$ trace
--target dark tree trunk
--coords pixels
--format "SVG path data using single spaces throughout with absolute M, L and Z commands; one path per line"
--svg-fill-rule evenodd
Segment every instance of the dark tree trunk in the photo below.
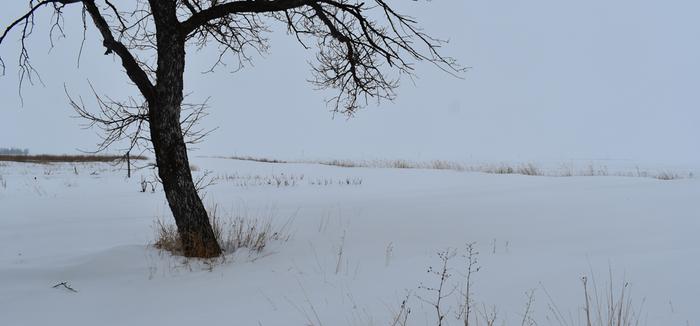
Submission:
M 151 137 L 155 152 L 158 173 L 162 181 L 166 197 L 174 217 L 182 243 L 184 255 L 192 257 L 215 257 L 222 253 L 215 237 L 205 208 L 197 192 L 192 177 L 189 165 L 186 146 L 180 124 L 181 105 L 183 98 L 183 85 L 185 58 L 184 39 L 179 33 L 174 0 L 152 0 L 150 2 L 157 30 L 158 64 L 156 75 L 155 97 L 149 103 L 149 117 Z

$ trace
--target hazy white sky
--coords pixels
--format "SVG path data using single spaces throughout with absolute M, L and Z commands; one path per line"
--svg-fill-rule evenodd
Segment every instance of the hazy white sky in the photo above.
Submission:
M 233 74 L 226 67 L 213 74 L 200 74 L 213 60 L 212 53 L 189 51 L 186 88 L 194 102 L 211 96 L 210 114 L 204 125 L 220 128 L 201 145 L 195 155 L 260 155 L 281 158 L 373 158 L 511 160 L 627 159 L 639 162 L 698 164 L 700 160 L 700 29 L 700 1 L 604 0 L 573 1 L 549 0 L 438 0 L 400 4 L 420 21 L 431 34 L 452 40 L 444 51 L 472 69 L 459 80 L 421 64 L 415 84 L 405 79 L 396 102 L 370 106 L 351 119 L 332 115 L 323 102 L 328 93 L 316 91 L 305 81 L 311 76 L 307 62 L 315 52 L 303 50 L 279 25 L 273 25 L 270 54 L 254 58 L 254 65 Z M 94 131 L 80 129 L 64 93 L 64 83 L 73 94 L 89 97 L 88 79 L 98 91 L 119 99 L 138 94 L 136 88 L 129 84 L 115 57 L 102 55 L 101 40 L 92 28 L 89 32 L 80 68 L 75 67 L 82 28 L 77 8 L 68 8 L 67 39 L 60 40 L 50 54 L 46 28 L 38 29 L 30 46 L 32 59 L 46 86 L 25 86 L 23 108 L 18 97 L 16 61 L 18 53 L 17 34 L 0 47 L 0 53 L 8 64 L 7 76 L 0 78 L 0 147 L 27 147 L 33 152 L 64 153 L 93 148 L 98 139 Z M 0 12 L 2 29 L 26 7 L 25 1 L 11 1 Z

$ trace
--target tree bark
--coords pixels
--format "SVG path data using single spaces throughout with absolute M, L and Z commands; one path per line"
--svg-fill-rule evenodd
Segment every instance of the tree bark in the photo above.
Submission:
M 155 92 L 154 98 L 149 101 L 149 117 L 151 137 L 155 153 L 159 176 L 162 180 L 164 191 L 175 220 L 181 240 L 183 255 L 191 257 L 214 257 L 221 255 L 221 249 L 216 239 L 205 208 L 197 192 L 190 170 L 186 146 L 180 123 L 181 104 L 183 99 L 183 84 L 185 61 L 185 40 L 178 30 L 175 1 L 169 0 L 151 0 L 150 3 L 155 21 L 158 53 Z

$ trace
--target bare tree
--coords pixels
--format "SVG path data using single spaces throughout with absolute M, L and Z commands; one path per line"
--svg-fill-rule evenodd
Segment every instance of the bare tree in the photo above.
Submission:
M 112 0 L 28 0 L 28 9 L 25 14 L 10 23 L 0 37 L 0 43 L 6 43 L 11 31 L 19 34 L 19 52 L 20 85 L 26 80 L 31 81 L 35 73 L 25 43 L 32 33 L 37 11 L 52 10 L 50 41 L 55 33 L 63 33 L 63 13 L 70 8 L 82 12 L 82 29 L 88 30 L 88 16 L 102 37 L 106 55 L 117 55 L 127 75 L 140 92 L 140 97 L 121 102 L 99 99 L 101 114 L 91 114 L 79 100 L 69 100 L 80 115 L 106 131 L 102 149 L 121 139 L 129 139 L 132 147 L 141 141 L 151 142 L 159 175 L 183 242 L 183 250 L 186 256 L 211 257 L 221 254 L 204 207 L 193 182 L 187 156 L 186 133 L 192 126 L 182 119 L 183 101 L 183 77 L 187 49 L 198 49 L 210 45 L 217 46 L 220 54 L 214 68 L 231 54 L 240 64 L 250 59 L 248 52 L 268 50 L 266 35 L 273 23 L 282 23 L 304 48 L 318 48 L 313 69 L 312 83 L 319 88 L 334 88 L 338 92 L 328 103 L 334 111 L 351 115 L 370 100 L 393 100 L 400 75 L 413 75 L 415 62 L 426 61 L 449 73 L 458 74 L 463 70 L 452 58 L 441 55 L 438 51 L 445 42 L 425 34 L 414 18 L 400 13 L 384 0 L 208 0 L 137 0 L 116 2 Z M 195 108 L 193 118 L 200 116 L 202 111 Z M 4 73 L 5 63 L 0 58 L 0 67 Z M 149 134 L 144 136 L 139 132 L 147 129 Z

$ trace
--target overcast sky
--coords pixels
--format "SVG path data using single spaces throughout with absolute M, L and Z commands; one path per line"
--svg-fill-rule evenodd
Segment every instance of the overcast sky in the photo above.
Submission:
M 270 53 L 254 57 L 254 65 L 232 74 L 233 66 L 211 74 L 200 74 L 212 61 L 211 53 L 190 51 L 185 86 L 192 102 L 210 97 L 211 112 L 203 124 L 220 128 L 200 145 L 195 155 L 256 155 L 280 158 L 373 158 L 441 159 L 496 161 L 579 160 L 604 159 L 677 164 L 700 164 L 700 26 L 698 1 L 616 0 L 563 1 L 559 0 L 436 0 L 429 2 L 410 2 L 400 5 L 418 18 L 429 33 L 452 41 L 442 50 L 472 68 L 459 80 L 426 65 L 420 65 L 415 83 L 404 79 L 396 101 L 369 106 L 350 119 L 330 113 L 323 100 L 330 94 L 316 91 L 305 81 L 310 78 L 308 63 L 315 51 L 304 51 L 281 27 L 273 25 Z M 60 40 L 50 54 L 46 28 L 38 29 L 30 45 L 32 60 L 45 83 L 23 88 L 24 107 L 19 100 L 16 64 L 18 51 L 16 32 L 0 48 L 0 53 L 8 64 L 7 74 L 0 79 L 0 147 L 27 147 L 34 153 L 72 153 L 79 149 L 93 150 L 98 139 L 94 131 L 80 129 L 81 121 L 73 118 L 64 90 L 64 83 L 73 95 L 90 96 L 88 80 L 102 93 L 118 98 L 138 95 L 113 56 L 102 56 L 101 40 L 91 26 L 79 69 L 76 64 L 81 35 L 78 7 L 67 8 L 66 39 Z M 0 12 L 2 28 L 25 10 L 26 1 L 8 1 Z

